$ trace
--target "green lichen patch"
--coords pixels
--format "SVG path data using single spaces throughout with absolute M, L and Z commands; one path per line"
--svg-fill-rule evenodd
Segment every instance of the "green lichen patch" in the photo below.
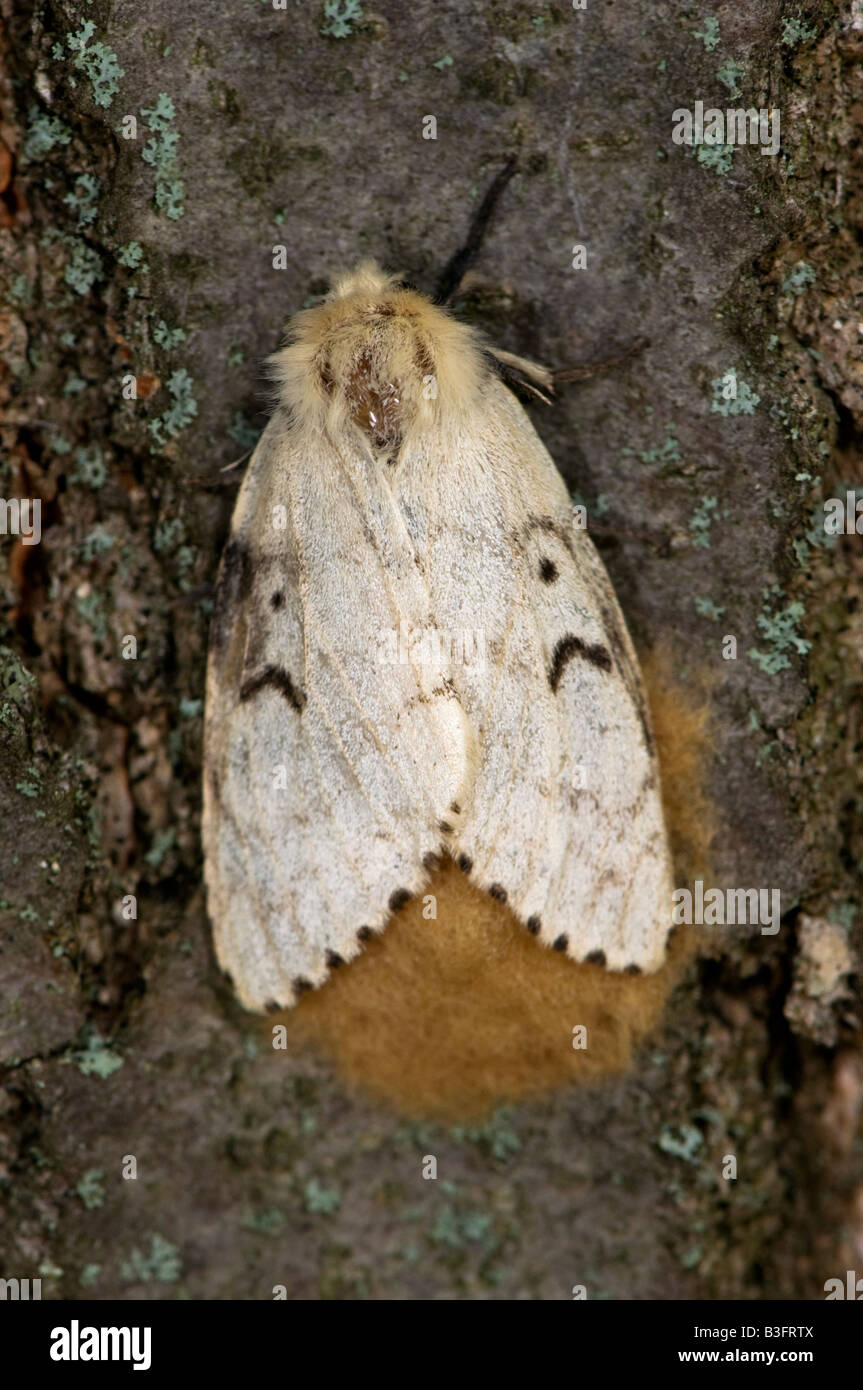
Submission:
M 330 1215 L 336 1212 L 341 1206 L 341 1196 L 336 1189 L 323 1186 L 316 1178 L 312 1177 L 306 1183 L 303 1189 L 303 1202 L 306 1209 L 310 1213 Z
M 185 184 L 181 177 L 178 150 L 180 134 L 170 128 L 175 118 L 174 104 L 169 94 L 161 92 L 152 108 L 141 108 L 141 116 L 151 133 L 151 137 L 141 150 L 141 158 L 154 169 L 154 201 L 158 210 L 171 220 L 179 220 L 185 214 Z
M 786 46 L 795 46 L 801 43 L 806 42 L 816 37 L 817 31 L 815 27 L 806 24 L 798 14 L 794 16 L 783 18 L 782 23 L 783 27 L 780 42 Z
M 718 143 L 704 143 L 698 146 L 697 157 L 698 163 L 719 174 L 725 174 L 729 172 L 732 166 L 735 146 Z
M 34 103 L 28 110 L 28 122 L 21 150 L 22 158 L 26 161 L 37 161 L 59 146 L 69 145 L 73 134 L 61 119 L 55 116 L 42 112 Z
M 91 1168 L 84 1173 L 75 1190 L 87 1210 L 97 1209 L 103 1205 L 105 1192 L 104 1185 L 104 1173 L 101 1169 Z
M 745 70 L 742 64 L 732 57 L 727 57 L 717 70 L 717 78 L 728 90 L 732 98 L 738 98 L 741 94 L 740 82 Z
M 144 1255 L 137 1249 L 133 1249 L 129 1258 L 121 1263 L 119 1271 L 120 1277 L 126 1283 L 148 1283 L 154 1280 L 163 1283 L 175 1283 L 179 1279 L 182 1266 L 178 1248 L 158 1233 L 152 1236 L 149 1254 Z
M 687 1123 L 678 1126 L 664 1125 L 657 1139 L 657 1146 L 665 1153 L 689 1163 L 697 1163 L 696 1156 L 704 1141 L 702 1133 L 694 1126 Z
M 159 319 L 153 331 L 153 340 L 167 351 L 171 351 L 185 341 L 187 336 L 182 327 L 170 328 L 164 319 Z
M 815 282 L 817 278 L 815 270 L 803 260 L 797 262 L 783 279 L 780 288 L 781 293 L 790 293 L 796 297 L 802 293 L 807 287 Z
M 711 52 L 717 47 L 720 41 L 720 21 L 714 14 L 705 18 L 701 23 L 701 28 L 693 32 L 695 37 L 701 41 L 706 51 Z
M 193 380 L 185 369 L 181 368 L 172 374 L 165 385 L 173 401 L 168 409 L 155 419 L 149 422 L 149 431 L 158 446 L 163 447 L 172 439 L 177 437 L 192 421 L 197 415 L 198 409 L 193 390 Z
M 363 9 L 360 0 L 325 0 L 323 8 L 323 17 L 325 21 L 319 31 L 322 35 L 338 39 L 350 37 L 353 33 L 355 27 L 363 20 Z
M 69 475 L 70 483 L 79 483 L 95 491 L 99 490 L 107 480 L 108 472 L 101 450 L 97 445 L 79 446 L 75 451 L 75 464 Z
M 496 1111 L 484 1124 L 473 1126 L 453 1126 L 450 1133 L 457 1142 L 468 1142 L 474 1144 L 499 1162 L 507 1162 L 521 1149 L 521 1141 L 512 1124 L 512 1112 L 505 1108 Z
M 286 1219 L 283 1213 L 274 1207 L 253 1212 L 244 1224 L 246 1229 L 257 1234 L 268 1235 L 275 1235 L 286 1225 Z
M 117 259 L 120 264 L 131 269 L 137 269 L 142 267 L 144 254 L 142 246 L 134 240 L 119 247 L 117 254 Z
M 665 438 L 662 443 L 652 448 L 638 451 L 637 456 L 643 463 L 651 467 L 658 467 L 661 472 L 674 470 L 683 460 L 675 424 L 667 423 Z M 633 451 L 628 448 L 622 450 L 622 456 L 631 455 Z
M 765 637 L 766 649 L 754 648 L 749 650 L 747 654 L 766 674 L 774 675 L 791 667 L 790 652 L 805 655 L 813 645 L 799 633 L 799 626 L 805 614 L 804 605 L 798 601 L 789 602 L 783 607 L 779 606 L 783 596 L 780 585 L 771 585 L 763 590 L 764 608 L 755 621 Z
M 124 1061 L 98 1033 L 92 1032 L 88 1038 L 85 1048 L 74 1055 L 79 1071 L 84 1075 L 105 1079 L 124 1066 Z
M 689 528 L 693 534 L 693 544 L 701 548 L 709 548 L 710 544 L 709 530 L 712 523 L 716 518 L 715 514 L 718 508 L 718 498 L 713 496 L 705 496 L 690 521 Z
M 89 225 L 95 220 L 98 208 L 99 180 L 86 172 L 77 177 L 73 188 L 63 199 L 64 204 L 74 209 L 78 215 L 76 229 L 80 230 Z
M 451 1204 L 446 1204 L 437 1214 L 429 1234 L 433 1243 L 459 1249 L 463 1248 L 466 1244 L 473 1244 L 485 1241 L 492 1228 L 492 1218 L 488 1213 L 476 1210 L 461 1212 Z
M 719 621 L 724 614 L 726 608 L 716 605 L 714 601 L 708 597 L 702 596 L 696 596 L 694 599 L 694 606 L 699 616 L 707 618 L 715 622 Z
M 710 412 L 725 416 L 752 415 L 761 398 L 752 389 L 739 375 L 735 367 L 730 367 L 719 377 L 713 379 L 711 383 L 713 395 Z
M 78 32 L 66 36 L 67 47 L 73 55 L 73 66 L 84 73 L 90 82 L 93 102 L 104 109 L 110 106 L 119 88 L 120 80 L 124 75 L 124 70 L 120 68 L 116 53 L 102 41 L 92 39 L 97 28 L 92 20 L 83 20 Z M 55 45 L 54 56 L 60 56 L 62 47 L 59 55 Z
M 102 277 L 103 269 L 101 258 L 95 249 L 79 239 L 69 237 L 64 239 L 70 250 L 64 273 L 65 282 L 77 293 L 82 296 L 88 293 L 96 282 Z

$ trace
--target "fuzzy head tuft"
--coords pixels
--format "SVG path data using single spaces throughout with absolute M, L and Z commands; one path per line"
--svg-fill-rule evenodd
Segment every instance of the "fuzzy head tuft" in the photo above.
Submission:
M 403 287 L 395 276 L 385 274 L 374 262 L 368 260 L 340 278 L 322 303 L 295 316 L 288 327 L 288 344 L 271 359 L 281 403 L 290 409 L 299 427 L 336 434 L 347 429 L 359 430 L 375 450 L 394 456 L 408 437 L 429 428 L 455 428 L 477 393 L 483 372 L 482 350 L 475 334 L 417 292 Z

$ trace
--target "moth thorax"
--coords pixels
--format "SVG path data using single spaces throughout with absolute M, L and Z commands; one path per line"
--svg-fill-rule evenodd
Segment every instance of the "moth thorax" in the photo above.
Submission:
M 403 388 L 400 380 L 378 370 L 370 352 L 364 350 L 360 354 L 346 380 L 345 389 L 346 402 L 351 419 L 367 435 L 375 449 L 395 453 L 400 447 L 403 431 Z
M 391 304 L 383 303 L 360 313 L 333 330 L 318 355 L 319 381 L 333 406 L 363 432 L 375 449 L 394 456 L 411 426 L 431 414 L 426 402 L 436 397 L 433 356 L 425 335 L 410 314 L 399 313 Z

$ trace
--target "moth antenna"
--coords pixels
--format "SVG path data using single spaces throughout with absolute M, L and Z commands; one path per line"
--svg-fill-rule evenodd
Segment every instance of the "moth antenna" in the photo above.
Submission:
M 618 355 L 592 363 L 575 366 L 558 370 L 551 374 L 553 382 L 574 382 L 588 379 L 623 363 L 649 346 L 649 340 L 645 337 L 640 337 L 635 340 L 624 352 Z
M 467 272 L 477 260 L 490 222 L 505 190 L 518 168 L 516 156 L 512 155 L 506 161 L 493 180 L 471 222 L 465 242 L 454 254 L 447 263 L 439 277 L 434 296 L 436 303 L 448 305 L 455 296 Z

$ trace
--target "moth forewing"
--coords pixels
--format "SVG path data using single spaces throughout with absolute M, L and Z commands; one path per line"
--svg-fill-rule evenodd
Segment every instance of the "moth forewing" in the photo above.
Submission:
M 253 457 L 238 499 L 220 570 L 208 668 L 203 831 L 207 890 L 218 956 L 247 1007 L 287 1006 L 357 954 L 406 899 L 421 890 L 441 854 L 450 854 L 481 888 L 510 906 L 540 945 L 617 970 L 655 970 L 662 964 L 670 919 L 671 883 L 658 773 L 639 670 L 614 593 L 590 539 L 575 524 L 567 488 L 521 407 L 499 378 L 473 333 L 367 264 L 340 282 L 325 303 L 297 317 L 289 345 L 276 359 L 281 401 Z

